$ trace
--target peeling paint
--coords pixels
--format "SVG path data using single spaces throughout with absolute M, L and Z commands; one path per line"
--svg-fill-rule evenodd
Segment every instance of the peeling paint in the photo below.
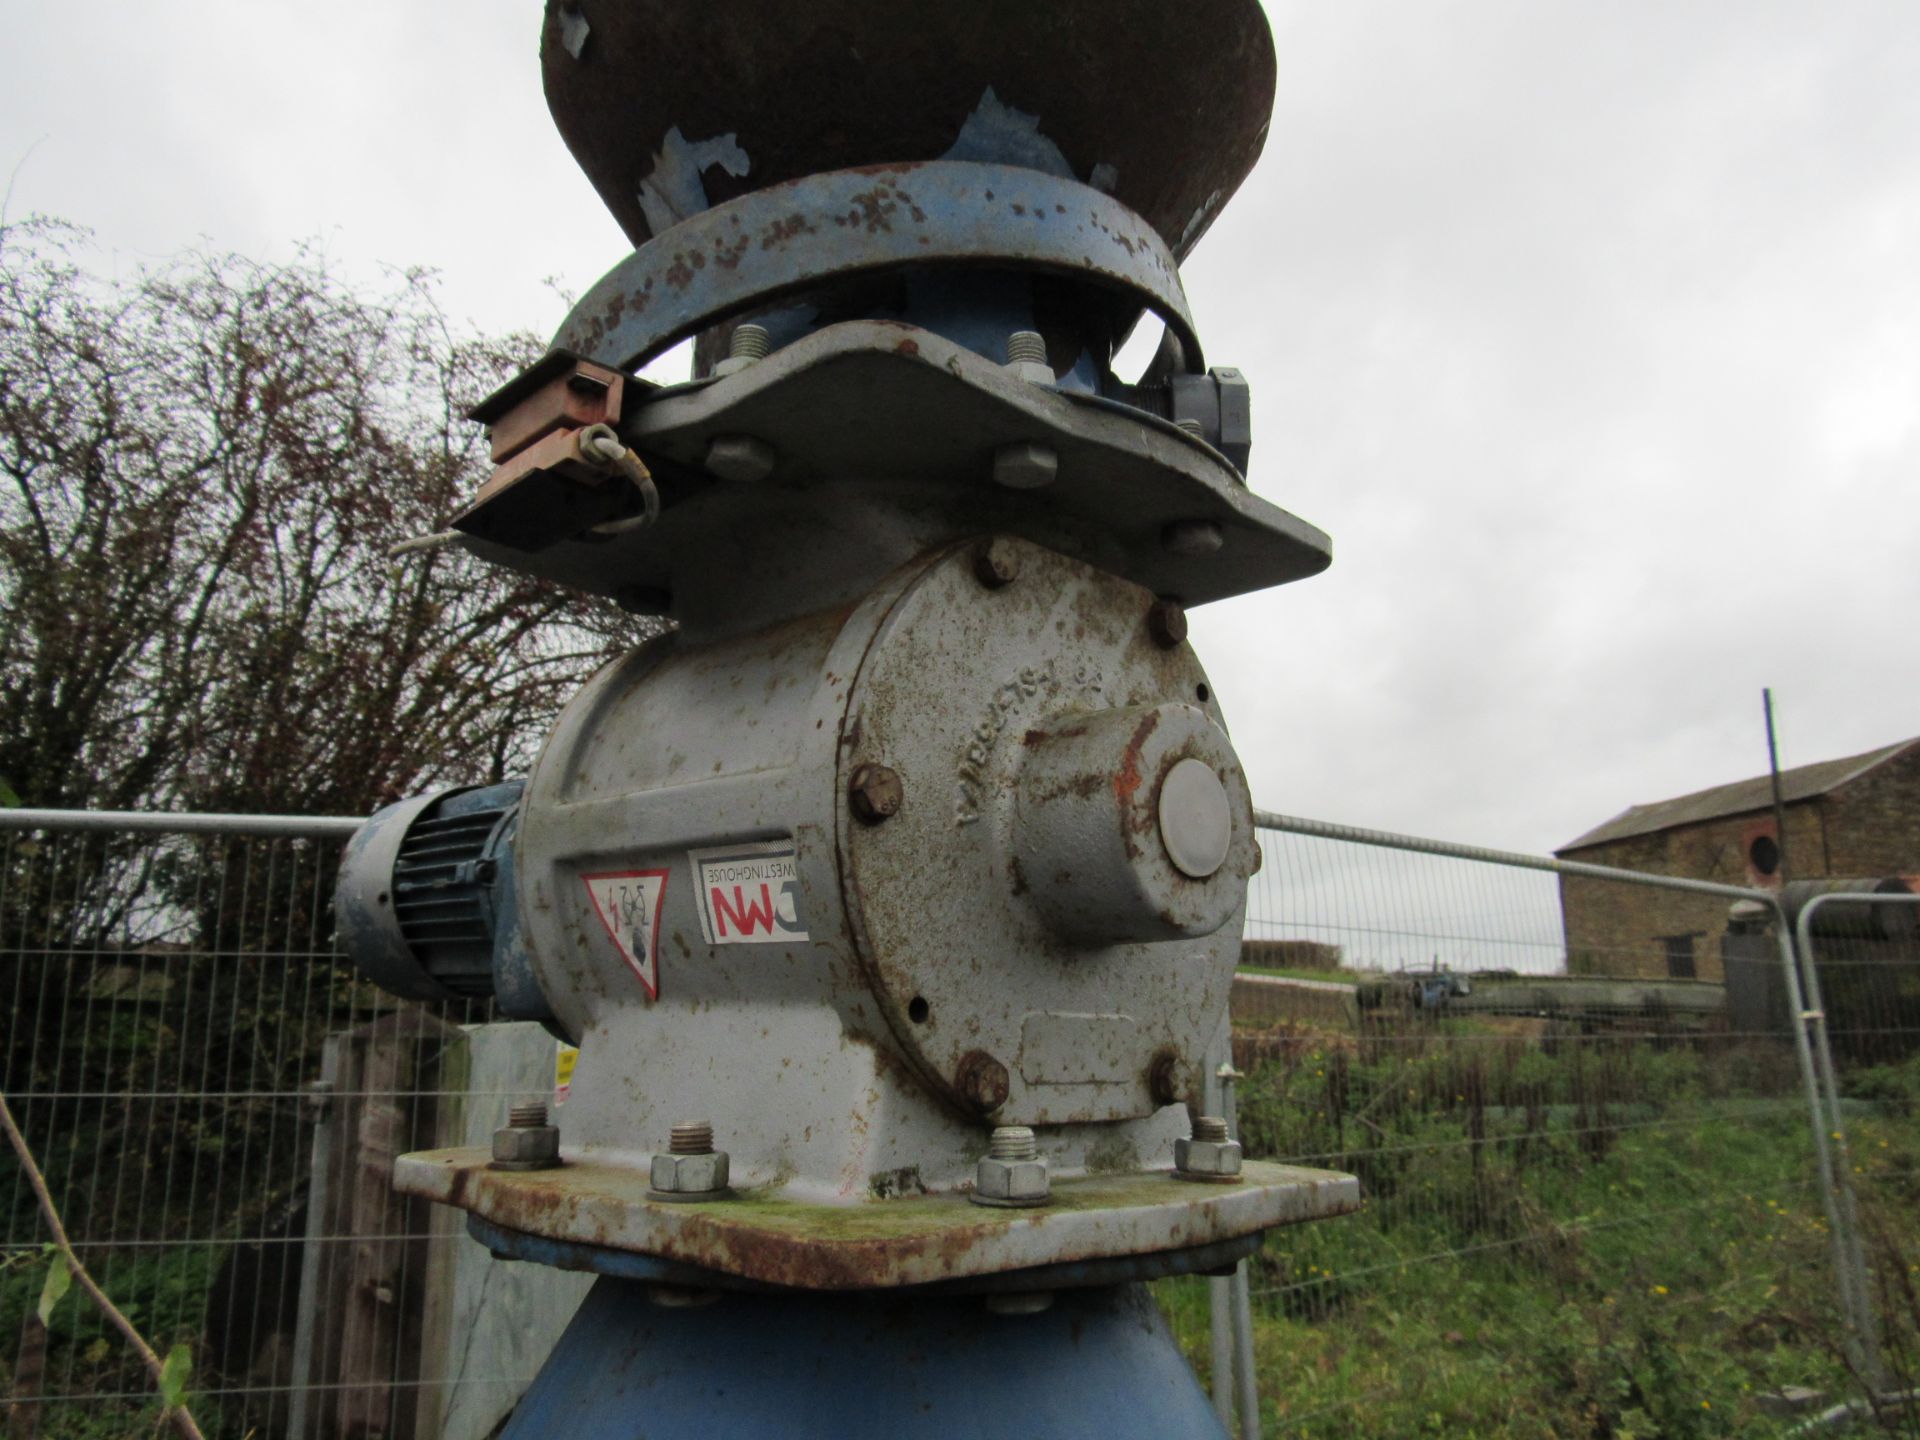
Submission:
M 1039 116 L 1025 113 L 1003 103 L 989 85 L 975 110 L 969 115 L 943 159 L 1013 164 L 1072 180 L 1076 178 L 1062 150 L 1039 129 Z
M 668 131 L 655 155 L 654 169 L 640 183 L 637 194 L 645 219 L 656 235 L 680 222 L 710 208 L 702 173 L 714 165 L 736 178 L 744 178 L 750 171 L 750 160 L 732 132 L 696 142 L 687 141 L 677 125 Z

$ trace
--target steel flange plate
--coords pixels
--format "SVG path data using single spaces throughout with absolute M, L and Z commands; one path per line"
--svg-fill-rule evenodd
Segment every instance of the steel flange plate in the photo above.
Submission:
M 1357 1179 L 1333 1172 L 1248 1162 L 1242 1186 L 1200 1187 L 1183 1184 L 1164 1171 L 1055 1180 L 1053 1204 L 1038 1211 L 983 1210 L 957 1191 L 841 1206 L 798 1203 L 761 1190 L 700 1204 L 662 1205 L 646 1199 L 647 1175 L 630 1167 L 578 1162 L 529 1174 L 492 1171 L 484 1149 L 453 1149 L 404 1155 L 396 1162 L 394 1184 L 400 1192 L 463 1208 L 498 1226 L 558 1240 L 645 1254 L 777 1286 L 844 1291 L 924 1284 L 1108 1257 L 1190 1249 L 1285 1225 L 1349 1213 L 1360 1204 Z
M 637 586 L 684 596 L 700 590 L 737 537 L 758 533 L 807 536 L 834 522 L 835 486 L 861 487 L 863 503 L 889 503 L 913 513 L 918 531 L 931 539 L 999 529 L 1090 560 L 1156 592 L 1195 605 L 1312 576 L 1331 563 L 1331 541 L 1325 533 L 1251 493 L 1229 464 L 1199 440 L 1163 423 L 1019 379 L 1003 367 L 917 327 L 884 321 L 855 321 L 821 330 L 724 379 L 659 394 L 625 422 L 624 433 L 644 457 L 698 477 L 716 440 L 747 435 L 767 447 L 772 467 L 756 484 L 705 479 L 663 511 L 659 524 L 616 536 L 563 541 L 536 553 L 469 535 L 464 546 L 487 561 L 611 596 Z M 995 456 L 1009 446 L 1044 445 L 1058 458 L 1055 478 L 1042 490 L 1007 490 L 994 482 Z M 1220 544 L 1202 554 L 1168 547 L 1170 526 L 1210 526 Z M 859 560 L 858 548 L 842 546 L 835 565 Z

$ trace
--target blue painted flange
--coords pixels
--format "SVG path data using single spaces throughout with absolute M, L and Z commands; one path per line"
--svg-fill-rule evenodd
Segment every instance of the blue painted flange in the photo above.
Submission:
M 824 173 L 758 190 L 685 219 L 623 260 L 580 300 L 553 339 L 554 346 L 616 369 L 635 369 L 677 342 L 723 319 L 824 281 L 879 272 L 951 267 L 1049 273 L 1083 281 L 1109 295 L 1122 335 L 1143 306 L 1153 310 L 1180 336 L 1183 365 L 1195 374 L 1205 371 L 1201 350 L 1173 255 L 1148 223 L 1110 197 L 1085 185 L 1016 165 L 948 160 Z
M 1218 1420 L 1145 1289 L 1139 1285 L 1062 1293 L 1040 1314 L 994 1313 L 981 1299 L 703 1293 L 693 1309 L 674 1303 L 686 1294 L 604 1277 L 593 1289 L 504 1432 L 501 1440 L 674 1440 L 678 1437 L 830 1437 L 834 1440 L 880 1437 L 1029 1436 L 1068 1440 L 1223 1436 Z

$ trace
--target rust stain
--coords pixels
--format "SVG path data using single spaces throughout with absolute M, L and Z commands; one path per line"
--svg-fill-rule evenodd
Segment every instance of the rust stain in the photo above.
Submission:
M 782 246 L 798 236 L 815 233 L 818 227 L 801 212 L 796 212 L 771 222 L 762 233 L 759 244 L 763 251 Z
M 1121 765 L 1114 778 L 1114 794 L 1123 805 L 1129 804 L 1143 782 L 1140 766 L 1142 749 L 1159 723 L 1159 710 L 1153 709 L 1148 711 L 1136 727 L 1123 752 Z

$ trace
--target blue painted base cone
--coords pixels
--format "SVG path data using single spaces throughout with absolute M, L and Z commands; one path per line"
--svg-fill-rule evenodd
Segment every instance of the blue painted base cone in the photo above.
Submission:
M 1222 1437 L 1216 1416 L 1143 1286 L 1060 1292 L 1049 1309 L 1030 1315 L 991 1313 L 980 1296 L 917 1297 L 726 1294 L 695 1309 L 661 1305 L 647 1284 L 602 1277 L 595 1286 L 506 1428 L 501 1440 L 676 1440 L 680 1437 L 952 1437 L 1059 1437 L 1063 1440 L 1121 1440 L 1125 1437 Z

